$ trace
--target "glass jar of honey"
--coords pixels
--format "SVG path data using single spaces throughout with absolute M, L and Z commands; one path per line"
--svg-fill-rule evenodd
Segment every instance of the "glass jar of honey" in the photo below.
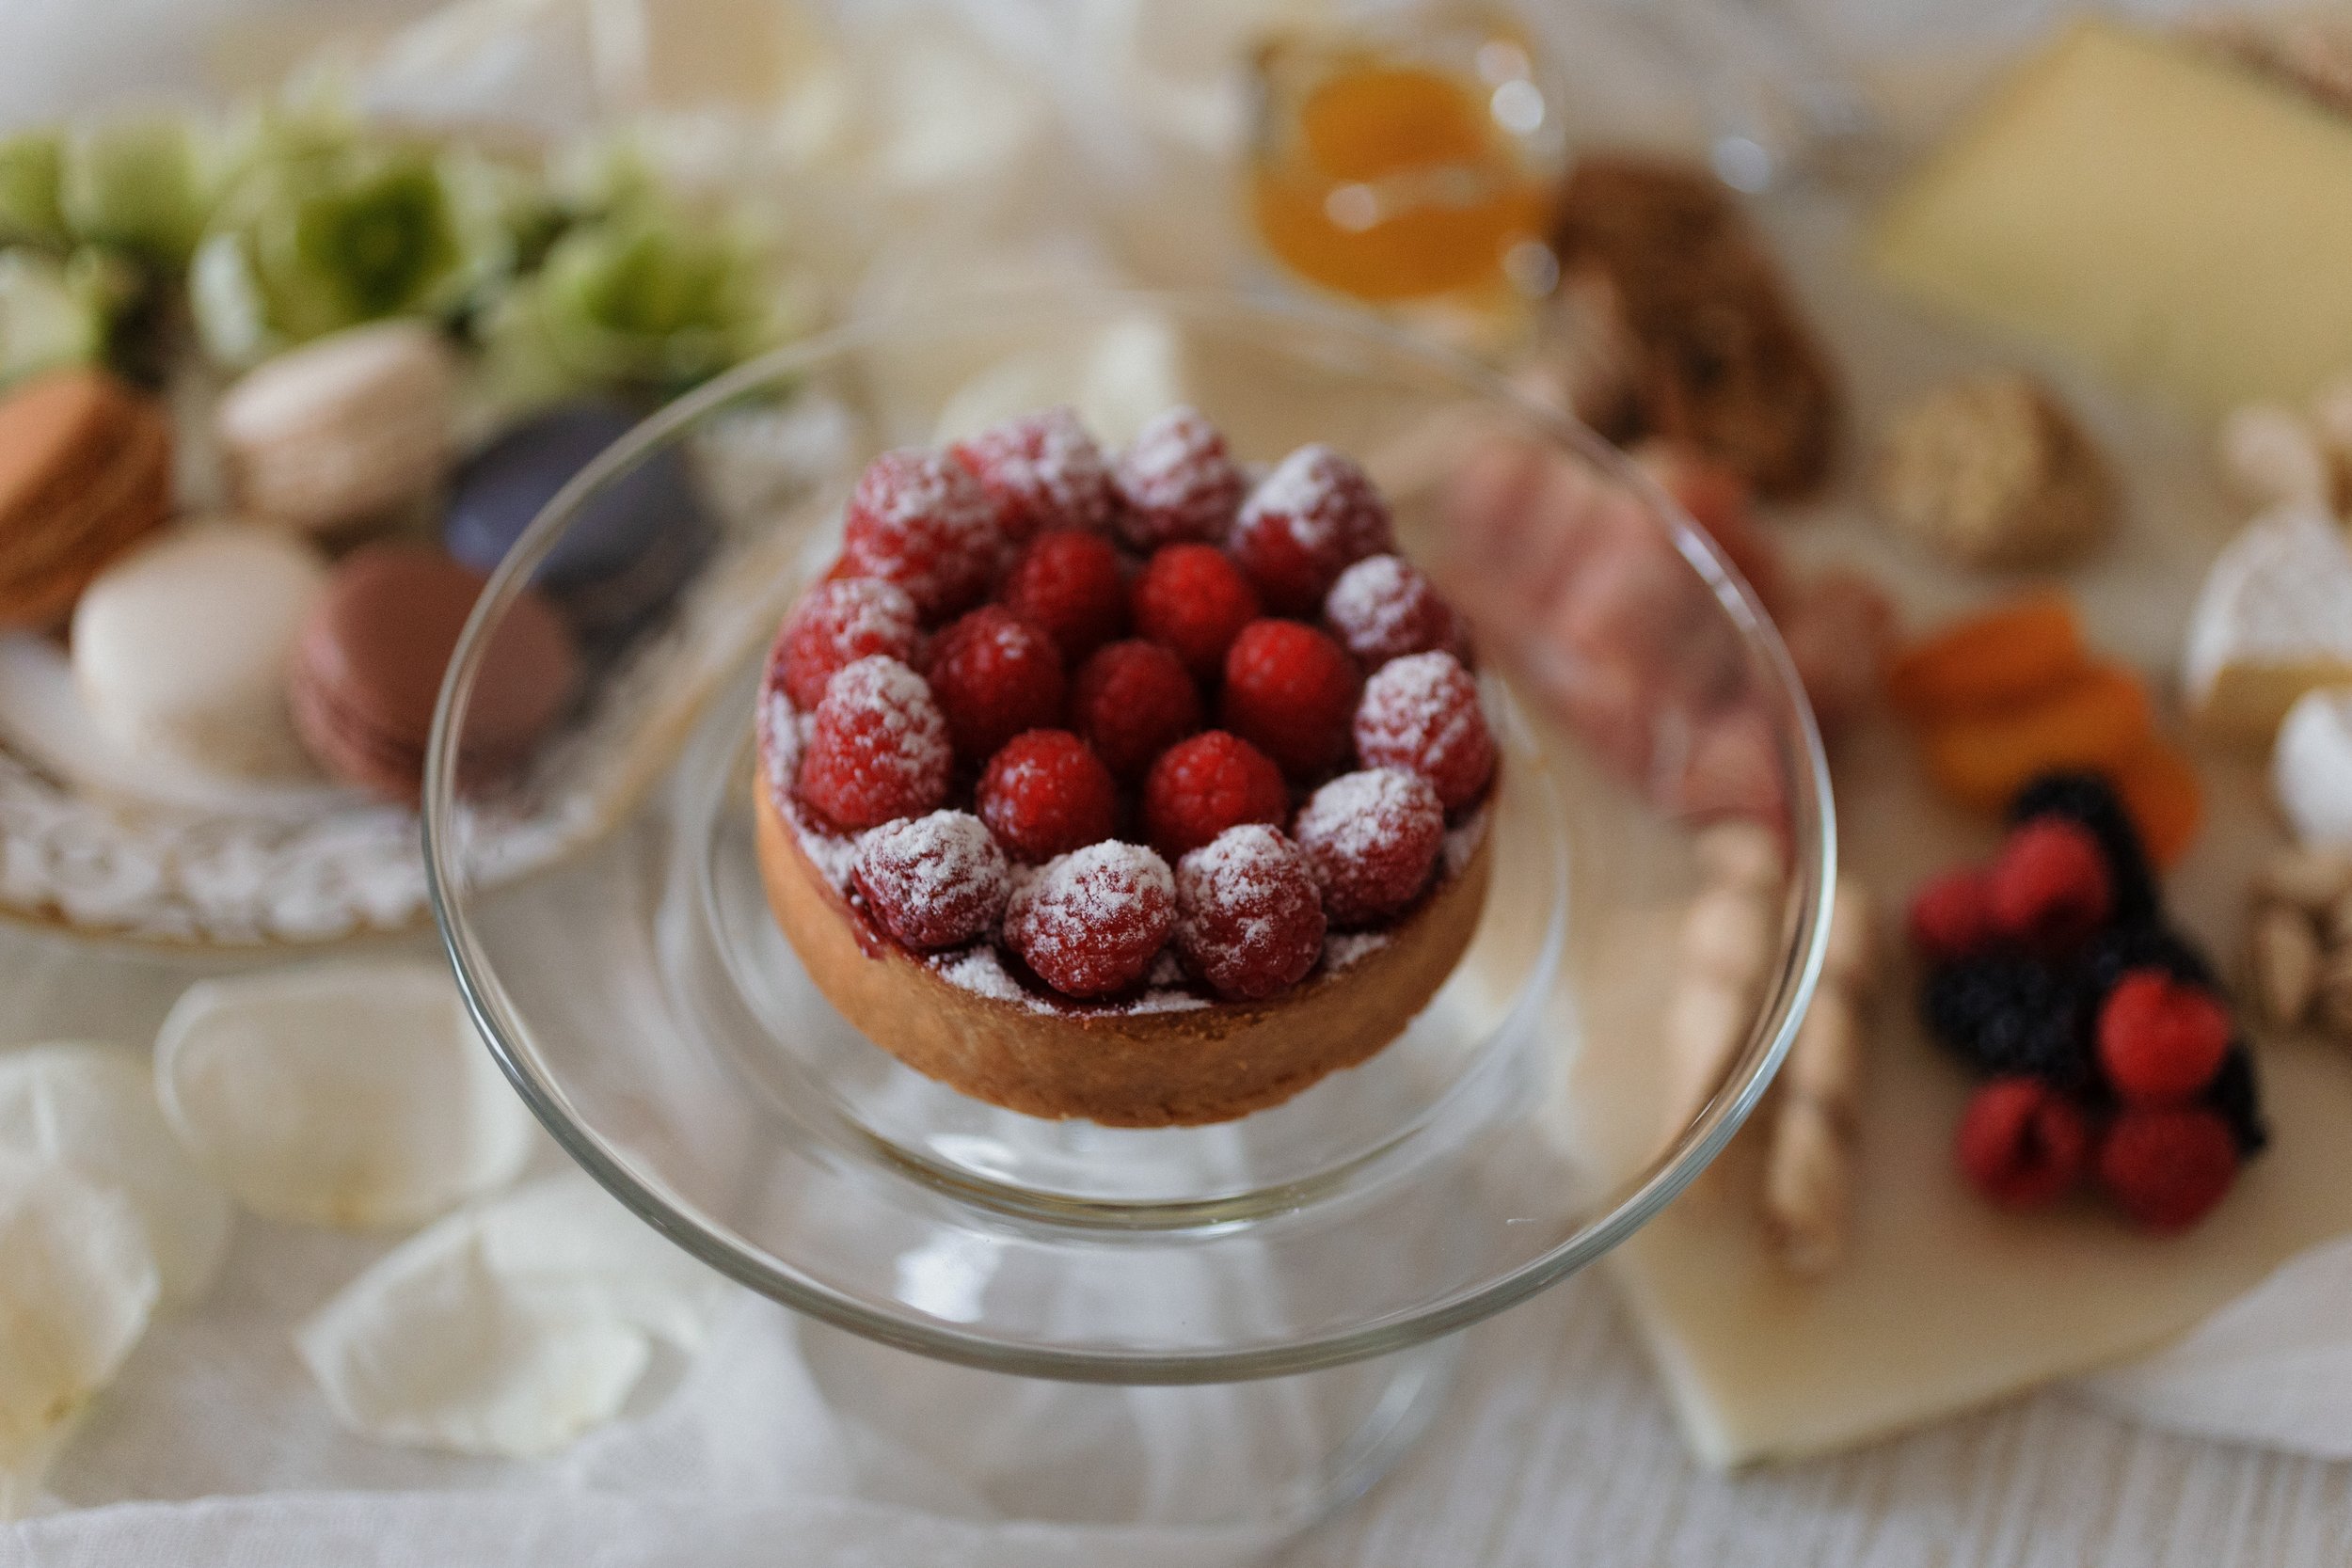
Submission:
M 1490 309 L 1548 293 L 1554 277 L 1545 233 L 1564 145 L 1559 110 L 1523 35 L 1500 18 L 1459 12 L 1328 36 L 1287 35 L 1262 45 L 1255 59 L 1258 95 L 1247 191 L 1255 230 L 1273 259 L 1298 279 L 1373 306 L 1396 307 L 1442 302 Z

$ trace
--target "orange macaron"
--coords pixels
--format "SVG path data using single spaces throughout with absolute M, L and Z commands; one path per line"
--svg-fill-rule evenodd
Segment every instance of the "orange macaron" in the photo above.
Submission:
M 85 587 L 106 564 L 167 519 L 171 499 L 171 436 L 167 417 L 158 404 L 101 369 L 57 371 L 29 381 L 0 401 L 0 627 L 45 628 L 61 623 Z

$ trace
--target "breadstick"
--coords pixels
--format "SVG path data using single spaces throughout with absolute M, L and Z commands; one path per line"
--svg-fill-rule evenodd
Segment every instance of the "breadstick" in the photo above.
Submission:
M 1835 1265 L 1844 1254 L 1851 1225 L 1852 1179 L 1863 1083 L 1863 1019 L 1873 964 L 1874 911 L 1868 891 L 1851 879 L 1839 879 L 1820 986 L 1783 1069 L 1762 1199 L 1764 1224 L 1784 1264 L 1797 1274 L 1815 1275 Z

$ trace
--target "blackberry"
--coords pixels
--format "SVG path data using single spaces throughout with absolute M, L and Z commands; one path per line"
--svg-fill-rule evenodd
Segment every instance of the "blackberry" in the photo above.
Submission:
M 1954 961 L 1931 972 L 1920 998 L 1929 1033 L 1974 1070 L 1985 1076 L 2030 1076 L 2067 1092 L 2087 1087 L 2092 1077 L 2086 1011 L 2079 986 L 2032 957 L 2012 954 L 1990 954 Z
M 2177 981 L 2219 992 L 2221 989 L 2217 974 L 2204 955 L 2185 937 L 2158 922 L 2113 925 L 2093 938 L 2079 960 L 2086 972 L 2085 984 L 2095 999 L 2100 1000 L 2131 970 L 2145 968 L 2157 969 Z
M 2241 1158 L 2250 1159 L 2267 1148 L 2270 1132 L 2261 1112 L 2258 1079 L 2251 1053 L 2245 1040 L 2234 1040 L 2213 1084 L 2205 1091 L 2202 1101 L 2224 1118 L 2235 1140 Z
M 2053 772 L 2041 775 L 2024 786 L 2010 805 L 2006 819 L 2013 826 L 2045 815 L 2059 816 L 2083 826 L 2098 842 L 2108 868 L 2115 914 L 2119 921 L 2135 924 L 2154 920 L 2161 907 L 2156 880 L 2137 827 L 2110 784 L 2102 776 L 2088 772 Z

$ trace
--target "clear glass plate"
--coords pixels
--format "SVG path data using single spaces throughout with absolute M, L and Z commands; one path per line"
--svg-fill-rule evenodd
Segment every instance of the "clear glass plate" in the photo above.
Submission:
M 532 527 L 485 593 L 445 687 L 426 788 L 427 872 L 447 947 L 492 1050 L 557 1140 L 626 1204 L 708 1263 L 790 1306 L 886 1343 L 1001 1372 L 1106 1382 L 1210 1382 L 1309 1370 L 1406 1349 L 1521 1301 L 1620 1242 L 1701 1170 L 1756 1101 L 1787 1046 L 1818 972 L 1832 864 L 1829 801 L 1817 736 L 1776 637 L 1710 543 L 1615 452 L 1477 368 L 1348 316 L 1237 300 L 1109 294 L 999 303 L 848 326 L 745 368 L 664 411 L 585 471 Z M 749 539 L 708 570 L 745 574 L 745 603 L 771 603 L 778 576 L 813 577 L 837 544 L 839 503 L 872 454 L 1053 401 L 1073 401 L 1109 441 L 1177 398 L 1199 404 L 1249 463 L 1321 439 L 1359 456 L 1390 493 L 1405 548 L 1444 579 L 1460 541 L 1446 529 L 1447 488 L 1482 443 L 1511 441 L 1608 493 L 1662 536 L 1743 703 L 1761 716 L 1790 864 L 1771 975 L 1742 1044 L 1701 1104 L 1605 1167 L 1570 1139 L 1569 1067 L 1579 1052 L 1659 1052 L 1659 984 L 1607 961 L 1612 942 L 1690 890 L 1692 819 L 1656 805 L 1551 711 L 1553 689 L 1522 621 L 1478 626 L 1506 757 L 1495 815 L 1497 880 L 1460 968 L 1387 1051 L 1275 1108 L 1217 1127 L 1139 1131 L 1037 1120 L 957 1096 L 863 1039 L 825 1004 L 768 917 L 751 846 L 751 705 L 766 638 L 748 633 L 707 703 L 674 714 L 632 810 L 594 849 L 516 887 L 488 888 L 475 839 L 498 795 L 459 796 L 453 766 L 494 626 L 587 498 L 653 451 L 760 402 L 824 398 L 850 412 L 850 438 L 811 448 Z

